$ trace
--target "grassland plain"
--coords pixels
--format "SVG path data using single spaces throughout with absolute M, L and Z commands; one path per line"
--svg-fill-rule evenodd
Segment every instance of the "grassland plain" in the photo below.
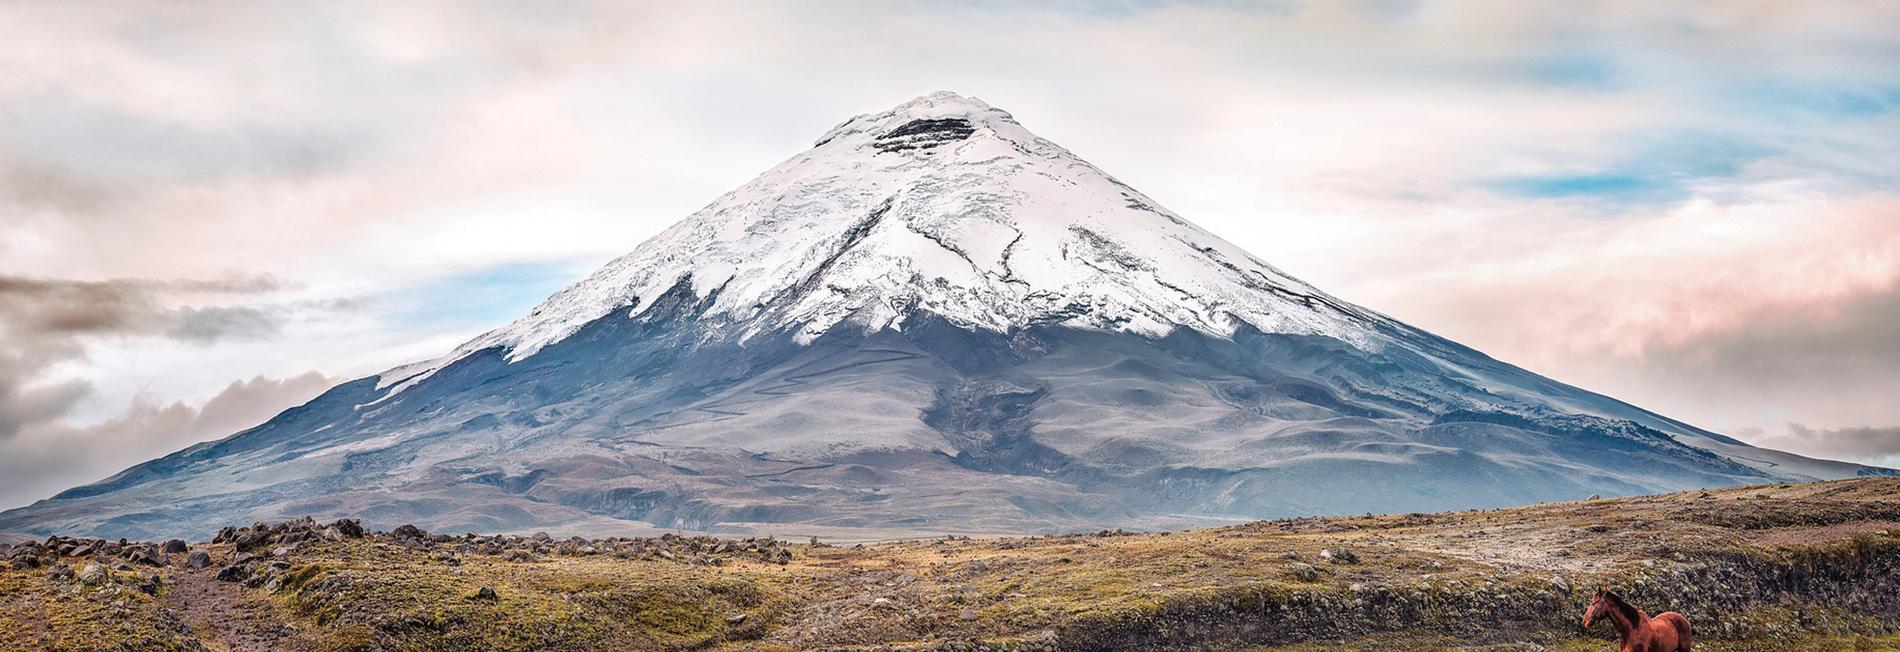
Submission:
M 1162 650 L 1611 649 L 1606 625 L 1587 632 L 1577 624 L 1592 589 L 1612 586 L 1649 611 L 1680 610 L 1696 624 L 1698 650 L 1900 650 L 1900 478 L 1870 478 L 1809 484 L 1773 485 L 1452 513 L 1292 519 L 1186 531 L 891 542 L 858 546 L 686 537 L 581 539 L 430 534 L 407 528 L 358 536 L 311 522 L 232 531 L 183 552 L 138 544 L 67 539 L 11 547 L 0 579 L 0 648 L 8 650 L 811 650 Z M 156 559 L 126 559 L 156 549 Z

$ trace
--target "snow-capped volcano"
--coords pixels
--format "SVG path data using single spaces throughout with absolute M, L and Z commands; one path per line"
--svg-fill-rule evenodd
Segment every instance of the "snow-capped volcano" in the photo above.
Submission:
M 525 317 L 460 347 L 458 355 L 500 345 L 520 360 L 616 309 L 637 316 L 655 298 L 686 278 L 695 297 L 713 297 L 707 313 L 717 332 L 735 328 L 748 335 L 796 326 L 806 341 L 844 322 L 863 329 L 901 328 L 904 317 L 921 309 L 963 326 L 1001 332 L 1034 324 L 1059 324 L 1160 336 L 1179 326 L 1225 337 L 1242 322 L 1266 332 L 1323 335 L 1368 345 L 1367 314 L 1331 298 L 1182 219 L 1061 147 L 1026 131 L 1011 115 L 975 99 L 940 91 L 905 103 L 887 112 L 857 116 L 824 134 L 814 147 L 736 189 L 580 282 L 554 295 Z
M 438 530 L 674 528 L 877 536 L 953 532 L 1039 532 L 1115 526 L 1161 527 L 1294 514 L 1452 509 L 1753 482 L 1831 478 L 1888 471 L 1765 450 L 1536 375 L 1325 294 L 1197 227 L 980 100 L 939 92 L 838 124 L 807 150 L 722 197 L 511 323 L 437 358 L 344 384 L 259 426 L 0 515 L 0 530 L 151 536 L 203 532 L 229 523 L 302 515 L 360 517 L 382 527 L 410 521 Z

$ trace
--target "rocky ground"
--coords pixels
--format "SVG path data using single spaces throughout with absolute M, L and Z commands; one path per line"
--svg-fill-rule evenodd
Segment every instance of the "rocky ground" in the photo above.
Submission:
M 431 533 L 412 527 L 369 533 L 354 521 L 301 521 L 227 528 L 209 543 L 145 542 L 54 537 L 0 547 L 0 650 L 753 649 L 1105 650 L 1110 649 L 1497 649 L 1609 650 L 1607 627 L 1585 632 L 1576 623 L 1593 588 L 1612 586 L 1649 611 L 1680 610 L 1696 624 L 1698 650 L 1900 650 L 1900 478 L 1871 478 L 1451 513 L 1281 520 L 1191 531 L 1135 534 L 1116 532 L 1025 538 L 923 540 L 859 546 L 669 535 L 595 539 Z

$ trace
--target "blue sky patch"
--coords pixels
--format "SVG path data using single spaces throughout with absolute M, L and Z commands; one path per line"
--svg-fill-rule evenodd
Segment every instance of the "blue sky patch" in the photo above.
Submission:
M 1779 154 L 1782 149 L 1747 137 L 1696 130 L 1682 130 L 1631 136 L 1629 147 L 1609 161 L 1563 162 L 1576 172 L 1485 178 L 1479 185 L 1506 195 L 1537 198 L 1586 198 L 1612 204 L 1674 202 L 1688 197 L 1697 183 L 1738 177 L 1748 164 Z
M 1532 81 L 1546 85 L 1597 90 L 1614 90 L 1620 86 L 1616 66 L 1609 58 L 1578 52 L 1555 55 L 1534 60 L 1527 65 L 1525 72 Z
M 556 291 L 583 278 L 600 260 L 563 259 L 559 260 L 507 263 L 468 271 L 373 297 L 374 308 L 393 326 L 409 332 L 430 333 L 487 329 L 504 325 L 525 314 Z

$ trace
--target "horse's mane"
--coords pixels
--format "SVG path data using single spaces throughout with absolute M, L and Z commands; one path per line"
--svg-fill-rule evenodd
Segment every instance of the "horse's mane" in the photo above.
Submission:
M 1605 592 L 1604 596 L 1609 601 L 1610 605 L 1618 610 L 1632 625 L 1641 621 L 1641 615 L 1639 610 L 1625 601 L 1619 596 L 1612 592 Z

